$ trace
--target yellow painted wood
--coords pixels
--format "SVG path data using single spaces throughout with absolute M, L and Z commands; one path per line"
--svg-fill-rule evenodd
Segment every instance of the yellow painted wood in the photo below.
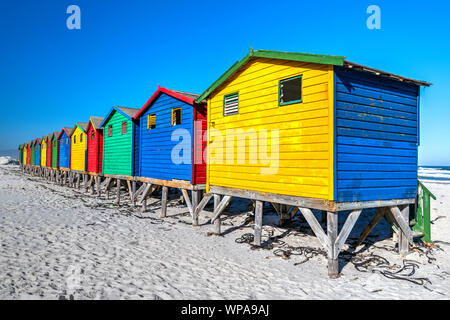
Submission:
M 71 136 L 71 169 L 81 171 L 85 171 L 86 139 L 86 135 L 77 125 L 76 128 L 73 132 Z M 82 136 L 82 142 L 80 140 Z
M 27 164 L 27 154 L 28 150 L 27 152 L 27 147 L 24 147 L 23 152 L 23 162 L 21 163 L 26 164 Z
M 334 141 L 334 76 L 333 67 L 331 64 L 329 67 L 329 84 L 328 88 L 329 100 L 329 141 L 328 145 L 329 149 L 329 173 L 330 171 L 328 186 L 329 186 L 328 199 L 330 200 L 334 200 Z
M 40 165 L 42 167 L 46 167 L 46 159 L 47 151 L 46 153 L 47 147 L 46 142 L 43 138 L 41 145 L 41 151 L 40 149 L 41 154 Z
M 208 100 L 208 144 L 207 167 L 207 190 L 212 185 L 289 195 L 333 200 L 333 70 L 331 66 L 299 62 L 257 58 L 250 61 L 211 94 Z M 302 74 L 302 102 L 283 106 L 278 105 L 279 81 Z M 223 95 L 239 92 L 239 114 L 223 117 Z M 261 140 L 262 130 L 265 130 L 268 139 Z M 278 149 L 278 159 L 270 155 Z M 280 144 L 271 143 L 272 130 L 274 139 Z M 229 141 L 223 141 L 227 136 Z

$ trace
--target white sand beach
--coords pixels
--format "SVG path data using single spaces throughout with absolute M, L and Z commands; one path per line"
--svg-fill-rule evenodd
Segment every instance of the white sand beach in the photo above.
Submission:
M 450 299 L 450 184 L 426 181 L 426 185 L 438 198 L 432 201 L 432 238 L 437 244 L 427 255 L 413 249 L 407 258 L 417 265 L 414 275 L 406 276 L 411 270 L 404 270 L 400 275 L 423 284 L 397 279 L 391 279 L 378 272 L 374 264 L 362 273 L 341 253 L 341 276 L 334 280 L 327 278 L 327 263 L 325 257 L 318 254 L 302 264 L 297 264 L 305 259 L 305 255 L 278 256 L 274 254 L 280 241 L 271 249 L 252 249 L 250 245 L 234 241 L 244 234 L 253 232 L 251 216 L 246 210 L 249 201 L 234 200 L 227 209 L 223 224 L 223 237 L 208 235 L 214 228 L 208 221 L 213 206 L 208 206 L 201 214 L 199 227 L 191 227 L 188 209 L 176 199 L 176 194 L 171 192 L 167 219 L 159 219 L 160 200 L 155 197 L 144 215 L 131 208 L 124 197 L 120 206 L 114 206 L 114 199 L 97 198 L 84 191 L 63 187 L 36 177 L 22 174 L 16 164 L 0 165 L 0 299 L 345 299 Z M 266 205 L 264 219 L 263 235 L 290 233 L 280 239 L 292 246 L 320 248 L 319 241 L 313 236 L 310 228 L 296 217 L 291 225 L 293 230 L 277 227 L 278 216 Z M 372 254 L 387 259 L 394 273 L 404 262 L 394 250 L 387 224 L 383 219 L 368 238 L 373 244 L 356 248 L 357 257 L 364 258 Z M 373 212 L 367 211 L 361 215 L 349 240 L 354 241 L 373 216 Z M 344 216 L 339 218 L 340 224 L 346 220 Z

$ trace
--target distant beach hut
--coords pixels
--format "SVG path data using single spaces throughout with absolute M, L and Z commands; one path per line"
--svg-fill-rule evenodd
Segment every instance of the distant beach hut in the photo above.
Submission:
M 50 144 L 51 142 L 51 164 L 48 166 L 54 168 L 58 168 L 58 153 L 59 147 L 57 138 L 59 133 L 56 131 L 51 134 Z
M 139 111 L 140 109 L 120 107 L 113 107 L 104 119 L 100 126 L 103 130 L 103 157 L 102 170 L 104 174 L 132 176 L 134 175 L 134 162 L 139 155 L 139 149 L 135 147 L 135 141 L 138 131 L 136 128 L 136 124 L 133 120 L 133 118 Z
M 104 118 L 100 117 L 91 117 L 88 124 L 87 131 L 87 172 L 93 172 L 98 173 L 102 172 L 102 167 L 103 145 L 103 132 L 100 128 L 101 123 L 103 122 Z
M 28 142 L 30 143 L 27 143 L 26 154 L 26 163 L 27 165 L 31 165 L 31 158 L 32 142 Z
M 206 165 L 202 157 L 202 153 L 206 145 L 202 138 L 203 133 L 206 129 L 207 119 L 206 104 L 194 102 L 200 95 L 177 91 L 160 87 L 134 117 L 139 123 L 140 137 L 138 147 L 140 156 L 135 174 L 139 176 L 165 180 L 183 180 L 188 181 L 192 184 L 206 184 Z M 174 160 L 174 156 L 180 158 Z M 178 136 L 174 140 L 173 136 Z
M 86 171 L 86 132 L 88 124 L 84 123 L 77 122 L 70 134 L 71 143 L 70 166 L 71 170 L 82 171 Z
M 34 156 L 35 154 L 34 165 L 36 166 L 40 166 L 41 152 L 41 140 L 42 139 L 38 138 L 36 139 L 35 140 L 35 151 Z
M 35 160 L 36 158 L 35 153 L 36 149 L 35 146 L 36 140 L 34 140 L 31 142 L 30 155 L 30 165 L 34 166 L 35 164 Z
M 40 166 L 42 167 L 46 167 L 47 163 L 47 136 L 44 136 L 41 140 L 41 153 Z
M 23 144 L 19 145 L 19 154 L 18 156 L 19 164 L 23 164 L 23 145 L 21 145 Z
M 28 164 L 27 161 L 27 155 L 28 147 L 28 143 L 25 143 L 22 147 L 22 157 L 21 161 L 23 165 L 27 165 Z
M 72 129 L 72 128 L 68 127 L 64 127 L 60 132 L 58 135 L 57 139 L 59 147 L 58 148 L 58 164 L 59 168 L 63 168 L 68 169 L 70 168 L 70 153 L 71 149 L 70 140 L 69 136 Z

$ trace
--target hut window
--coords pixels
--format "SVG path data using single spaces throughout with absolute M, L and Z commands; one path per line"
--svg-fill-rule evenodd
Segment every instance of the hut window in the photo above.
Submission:
M 112 125 L 109 125 L 108 128 L 108 137 L 112 137 Z
M 175 108 L 177 109 L 172 109 L 172 125 L 180 125 L 182 122 L 182 109 L 180 108 Z
M 279 81 L 279 105 L 281 106 L 296 103 L 302 102 L 302 76 L 293 77 Z
M 75 134 L 73 140 L 74 144 L 76 144 L 76 136 Z
M 122 125 L 122 134 L 126 134 L 127 132 L 127 122 L 123 122 Z
M 83 142 L 83 135 L 81 132 L 80 137 L 80 143 Z
M 69 143 L 69 138 L 66 138 L 66 145 L 70 144 Z
M 235 93 L 229 94 L 224 96 L 223 105 L 223 115 L 226 116 L 237 114 L 238 114 L 239 108 L 239 93 L 237 92 Z
M 156 114 L 149 114 L 147 120 L 147 129 L 154 129 L 156 126 Z
M 95 132 L 93 129 L 91 132 L 91 140 L 94 140 L 95 136 Z

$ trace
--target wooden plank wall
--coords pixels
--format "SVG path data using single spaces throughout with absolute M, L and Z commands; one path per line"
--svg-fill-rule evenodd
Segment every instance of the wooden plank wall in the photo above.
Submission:
M 259 161 L 256 165 L 249 162 L 250 150 L 246 147 L 244 164 L 238 164 L 236 159 L 237 147 L 234 146 L 234 163 L 226 164 L 226 147 L 216 149 L 209 154 L 208 165 L 208 185 L 236 188 L 296 196 L 319 198 L 333 200 L 333 131 L 329 116 L 333 109 L 332 90 L 328 89 L 332 82 L 332 67 L 327 65 L 259 58 L 250 61 L 235 75 L 222 85 L 209 99 L 209 113 L 208 129 L 218 129 L 224 136 L 227 129 L 267 129 L 270 135 L 270 129 L 279 129 L 279 170 L 274 174 L 261 174 L 261 168 L 268 168 L 269 164 L 264 164 Z M 279 80 L 302 75 L 303 82 L 302 91 L 303 102 L 282 106 L 278 105 Z M 223 95 L 239 92 L 239 114 L 223 117 Z M 210 160 L 219 156 L 221 151 L 223 164 L 214 164 Z M 255 153 L 261 158 L 261 149 Z M 245 134 L 237 139 L 245 139 Z M 271 152 L 269 143 L 267 154 Z M 210 147 L 217 147 L 211 142 Z
M 133 135 L 132 128 L 133 124 L 131 120 L 122 115 L 120 112 L 114 111 L 114 113 L 104 125 L 103 148 L 103 174 L 122 175 L 131 176 L 133 163 L 132 162 L 132 151 Z M 122 135 L 122 123 L 127 122 L 127 133 Z M 108 137 L 108 126 L 112 124 L 112 137 Z
M 86 134 L 77 126 L 71 138 L 71 164 L 70 162 L 71 169 L 79 171 L 85 171 L 86 157 Z M 76 143 L 74 138 L 76 137 Z M 81 141 L 82 136 L 82 143 Z
M 336 85 L 336 94 L 337 184 L 337 201 L 344 201 L 387 200 L 391 199 L 414 198 L 417 190 L 417 172 L 418 112 L 419 87 L 380 77 L 364 72 L 337 67 L 335 71 Z
M 70 168 L 70 138 L 68 142 L 68 136 L 65 131 L 63 133 L 58 141 L 59 145 L 59 167 L 62 168 Z
M 203 153 L 206 152 L 207 139 L 203 136 L 207 129 L 207 109 L 206 105 L 200 105 L 196 104 L 194 107 L 194 117 L 193 152 L 194 165 L 193 166 L 193 184 L 206 184 L 206 162 Z
M 140 118 L 141 135 L 140 140 L 140 151 L 139 176 L 165 180 L 170 180 L 175 179 L 192 181 L 192 152 L 191 139 L 193 132 L 193 109 L 192 105 L 172 97 L 162 92 L 153 103 Z M 188 152 L 189 163 L 173 163 L 171 154 L 173 149 L 176 145 L 181 146 Z M 182 108 L 182 122 L 180 125 L 172 126 L 172 109 Z M 173 131 L 183 129 L 189 133 L 189 137 L 185 137 L 186 141 L 180 142 L 182 140 L 172 141 L 171 139 Z M 148 114 L 156 114 L 156 128 L 147 130 Z
M 57 140 L 55 136 L 52 141 L 52 167 L 54 168 L 58 168 L 58 157 L 59 145 Z

